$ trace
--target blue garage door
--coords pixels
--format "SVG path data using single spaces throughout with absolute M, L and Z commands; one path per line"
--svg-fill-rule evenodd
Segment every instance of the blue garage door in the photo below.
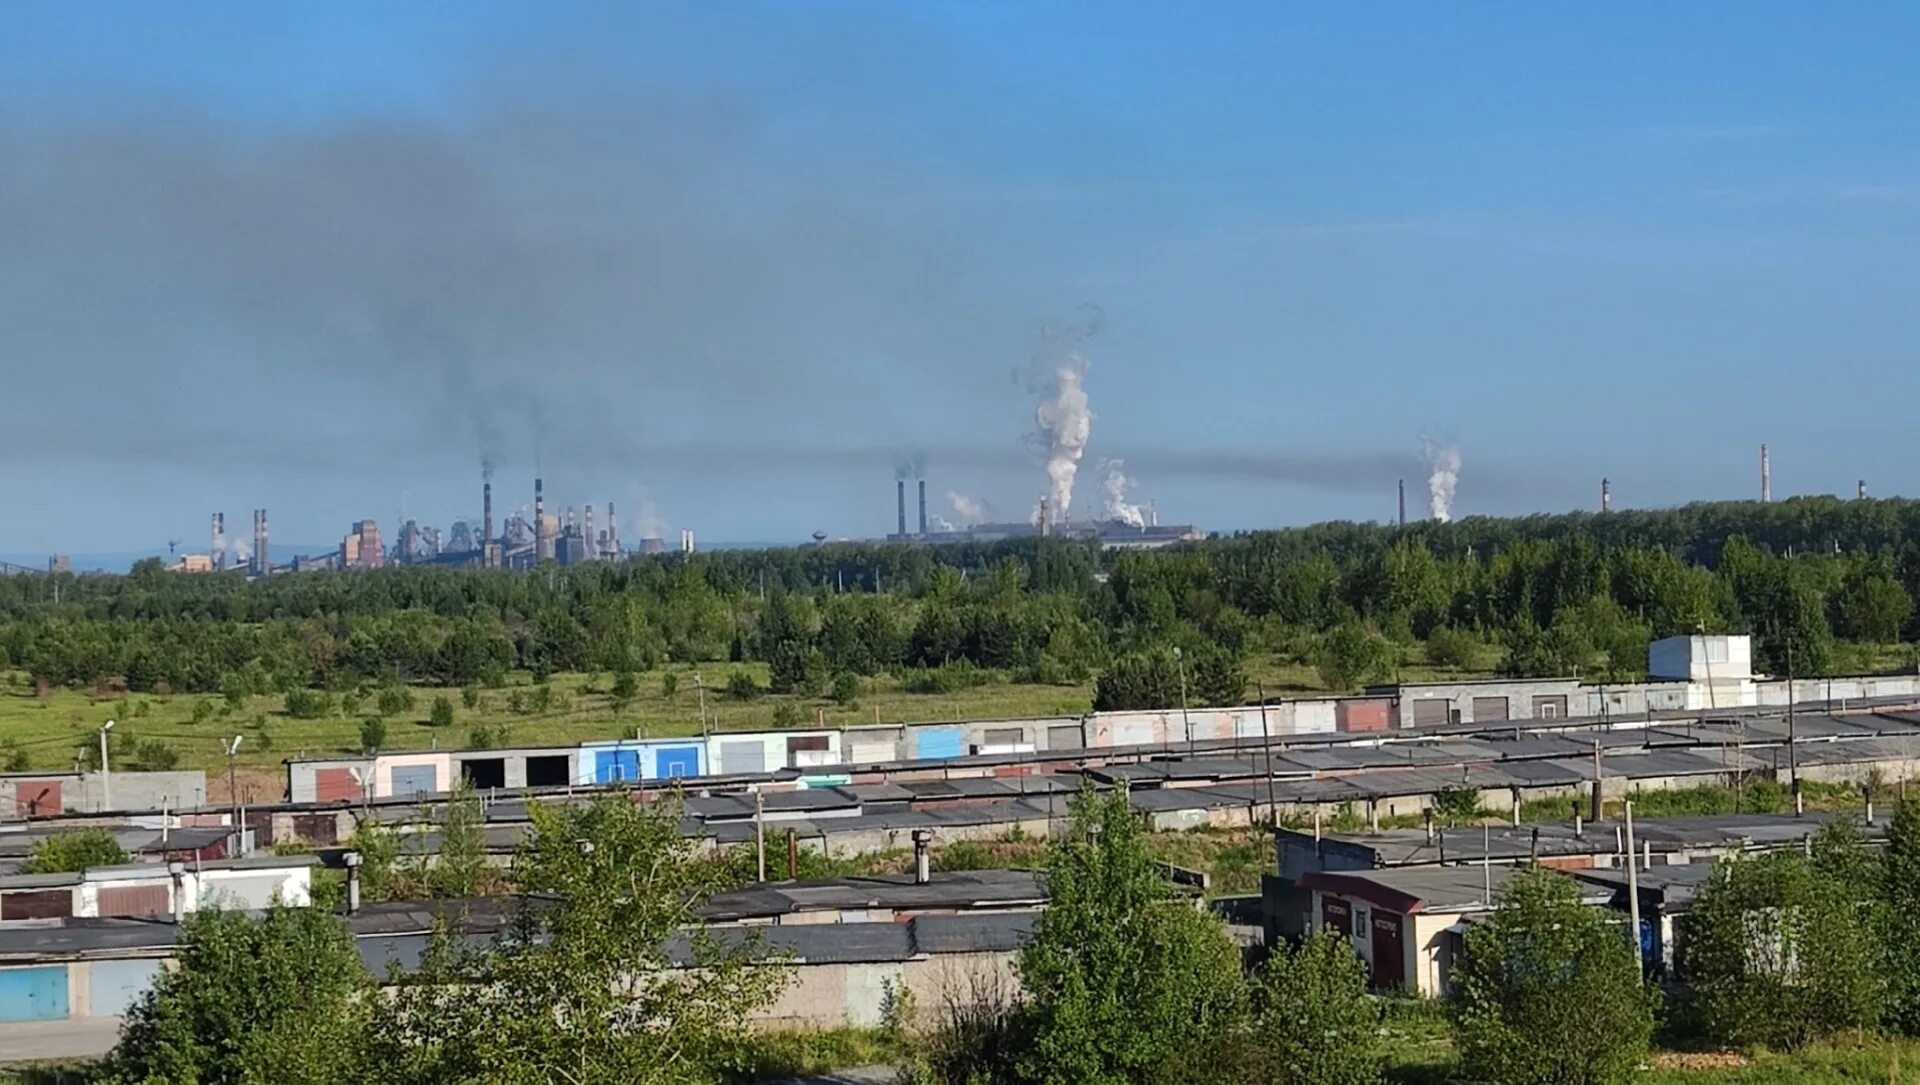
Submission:
M 160 962 L 156 960 L 135 960 L 131 961 L 96 961 L 91 964 L 89 979 L 90 1015 L 97 1018 L 121 1016 L 150 988 L 161 972 Z
M 0 969 L 0 1022 L 63 1020 L 68 1016 L 68 975 L 66 965 L 57 966 L 7 969 Z
M 601 783 L 638 780 L 640 776 L 638 750 L 604 750 L 598 752 L 595 759 L 595 781 Z
M 393 797 L 408 797 L 435 793 L 438 789 L 436 766 L 430 765 L 419 765 L 417 766 L 397 766 L 391 771 Z
M 960 728 L 935 730 L 923 729 L 915 733 L 915 757 L 920 759 L 958 757 L 962 755 L 965 732 Z
M 665 778 L 694 777 L 700 775 L 700 746 L 681 746 L 679 747 L 659 747 L 656 753 L 656 769 L 658 777 Z

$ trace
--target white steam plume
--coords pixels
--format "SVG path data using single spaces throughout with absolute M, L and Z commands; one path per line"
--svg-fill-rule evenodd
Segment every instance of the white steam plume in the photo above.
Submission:
M 1067 521 L 1077 471 L 1090 434 L 1092 416 L 1083 383 L 1087 368 L 1086 359 L 1076 351 L 1069 354 L 1054 372 L 1051 385 L 1035 412 L 1038 435 L 1047 452 L 1046 470 L 1049 477 L 1050 515 L 1057 521 Z
M 949 490 L 945 495 L 955 514 L 958 523 L 963 526 L 971 526 L 985 521 L 987 513 L 984 503 L 979 500 L 958 492 Z
M 1452 519 L 1452 506 L 1461 466 L 1461 458 L 1459 448 L 1451 443 L 1438 443 L 1423 437 L 1423 455 L 1430 470 L 1428 481 L 1430 517 L 1437 522 L 1446 523 Z
M 1127 502 L 1127 491 L 1134 481 L 1123 473 L 1123 460 L 1111 459 L 1102 464 L 1106 472 L 1105 489 L 1105 512 L 1109 519 L 1137 528 L 1145 527 L 1146 519 L 1141 506 Z

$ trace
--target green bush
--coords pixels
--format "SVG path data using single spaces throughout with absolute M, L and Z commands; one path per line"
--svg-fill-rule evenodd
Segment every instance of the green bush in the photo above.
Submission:
M 1452 1008 L 1456 1043 L 1467 1078 L 1492 1085 L 1612 1085 L 1630 1080 L 1651 1042 L 1657 996 L 1641 983 L 1632 949 L 1604 912 L 1581 904 L 1580 890 L 1569 877 L 1542 869 L 1529 869 L 1512 876 L 1491 919 L 1467 931 L 1464 952 L 1453 973 Z
M 287 690 L 284 696 L 285 710 L 290 717 L 301 719 L 315 719 L 327 717 L 333 711 L 333 700 L 330 695 L 302 687 Z
M 111 833 L 103 828 L 59 833 L 33 842 L 24 870 L 27 874 L 43 874 L 77 872 L 91 867 L 123 864 L 129 862 L 129 857 Z
M 1698 894 L 1687 916 L 1681 968 L 1694 990 L 1693 1008 L 1696 1025 L 1710 1041 L 1738 1046 L 1757 1044 L 1786 1049 L 1877 1023 L 1883 994 L 1874 924 L 1865 922 L 1861 892 L 1872 887 L 1845 883 L 1796 850 L 1724 860 L 1717 874 Z
M 379 717 L 370 716 L 361 720 L 359 727 L 359 737 L 362 750 L 369 753 L 376 752 L 384 746 L 387 738 L 387 726 L 384 720 Z
M 415 703 L 414 697 L 411 691 L 404 686 L 390 685 L 381 689 L 376 699 L 377 710 L 384 716 L 392 716 L 411 711 Z
M 1290 951 L 1282 947 L 1264 966 L 1257 979 L 1256 1050 L 1262 1052 L 1266 1072 L 1260 1076 L 1274 1085 L 1367 1085 L 1380 1079 L 1382 1059 L 1376 1034 L 1380 1016 L 1367 997 L 1367 970 L 1346 938 L 1323 929 Z
M 730 699 L 740 701 L 748 701 L 756 699 L 762 695 L 763 690 L 749 672 L 741 669 L 736 669 L 730 672 L 724 691 L 725 695 Z
M 436 728 L 444 728 L 452 726 L 455 721 L 455 711 L 453 705 L 448 697 L 442 695 L 435 698 L 430 710 L 429 723 Z
M 478 710 L 482 706 L 483 695 L 481 689 L 476 686 L 469 685 L 462 689 L 461 694 L 463 706 L 470 711 Z
M 798 727 L 806 722 L 806 716 L 804 710 L 797 704 L 790 702 L 783 702 L 775 706 L 772 720 L 774 728 L 787 729 Z

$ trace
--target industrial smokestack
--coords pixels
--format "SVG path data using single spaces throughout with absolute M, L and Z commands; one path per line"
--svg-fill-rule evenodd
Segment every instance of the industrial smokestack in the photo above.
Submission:
M 272 570 L 269 553 L 269 539 L 268 510 L 263 508 L 257 512 L 258 520 L 257 536 L 254 549 L 254 561 L 256 562 L 259 575 L 264 576 L 270 575 Z
M 544 514 L 543 480 L 536 476 L 535 483 L 534 526 L 536 563 L 551 560 L 553 556 L 552 536 L 550 526 Z
M 1600 508 L 1603 513 L 1610 512 L 1611 502 L 1610 479 L 1603 477 L 1601 481 L 1600 496 Z
M 210 546 L 210 556 L 212 567 L 216 569 L 224 568 L 224 554 L 225 546 L 223 513 L 216 512 L 211 515 Z
M 592 504 L 587 504 L 584 509 L 583 529 L 582 534 L 585 555 L 590 559 L 598 556 L 595 541 L 593 508 Z
M 1764 503 L 1770 502 L 1770 459 L 1768 446 L 1763 443 L 1760 447 L 1760 501 Z
M 605 551 L 607 556 L 612 559 L 617 559 L 620 554 L 620 549 L 617 532 L 617 517 L 614 503 L 609 502 L 607 508 L 607 526 Z
M 905 487 L 905 479 L 897 479 L 896 484 L 897 512 L 897 534 L 902 537 L 906 537 L 907 529 Z
M 481 545 L 483 564 L 487 563 L 494 539 L 493 530 L 493 516 L 491 490 L 491 482 L 487 481 L 483 483 L 483 519 Z
M 928 534 L 928 520 L 926 483 L 925 478 L 918 480 L 918 534 L 923 537 Z
M 1042 537 L 1050 536 L 1052 524 L 1050 501 L 1049 496 L 1043 495 L 1040 500 L 1038 512 L 1039 530 Z
M 1402 477 L 1397 484 L 1397 525 L 1403 528 L 1406 524 L 1406 496 L 1405 481 Z
M 1856 498 L 1862 500 L 1867 498 L 1866 480 L 1860 479 L 1857 483 Z

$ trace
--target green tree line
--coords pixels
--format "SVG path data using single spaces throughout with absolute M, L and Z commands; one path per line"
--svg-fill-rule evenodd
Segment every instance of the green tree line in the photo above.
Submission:
M 1389 679 L 1418 646 L 1429 662 L 1471 670 L 1496 665 L 1517 676 L 1578 674 L 1619 681 L 1641 675 L 1650 638 L 1705 629 L 1753 633 L 1759 668 L 1817 675 L 1860 660 L 1837 645 L 1888 645 L 1920 634 L 1920 502 L 1807 499 L 1768 504 L 1712 504 L 1665 511 L 1490 519 L 1396 527 L 1344 523 L 1218 538 L 1153 552 L 1105 552 L 1086 542 L 1048 538 L 922 547 L 847 544 L 650 558 L 521 572 L 434 567 L 283 575 L 250 582 L 238 574 L 172 575 L 148 561 L 126 576 L 0 578 L 0 661 L 55 686 L 124 682 L 132 690 L 249 693 L 401 682 L 461 686 L 500 680 L 509 670 L 639 672 L 667 662 L 756 661 L 768 664 L 774 692 L 827 696 L 860 675 L 897 674 L 907 689 L 948 689 L 990 676 L 1031 683 L 1080 684 L 1099 677 L 1098 708 L 1171 707 L 1184 689 L 1197 705 L 1244 699 L 1243 661 L 1257 654 L 1314 666 L 1334 689 Z

